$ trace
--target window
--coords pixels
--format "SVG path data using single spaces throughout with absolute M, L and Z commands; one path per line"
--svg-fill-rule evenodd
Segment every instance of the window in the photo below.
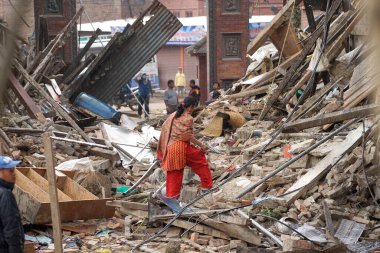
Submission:
M 193 15 L 192 11 L 186 11 L 185 13 L 186 17 L 192 17 Z
M 178 11 L 173 11 L 173 13 L 176 17 L 180 17 L 180 12 Z

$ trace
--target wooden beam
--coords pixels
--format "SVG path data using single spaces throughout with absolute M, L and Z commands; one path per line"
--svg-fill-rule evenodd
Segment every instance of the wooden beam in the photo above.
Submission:
M 290 100 L 296 93 L 298 89 L 301 89 L 304 84 L 309 80 L 312 74 L 313 73 L 309 70 L 306 70 L 306 71 L 298 82 L 287 94 L 283 100 L 282 104 L 286 105 Z
M 299 52 L 294 55 L 283 62 L 277 67 L 270 71 L 263 74 L 259 76 L 254 77 L 256 81 L 250 82 L 251 79 L 247 80 L 241 83 L 250 85 L 247 89 L 259 87 L 268 83 L 279 75 L 281 74 L 284 75 L 282 72 L 286 73 L 286 68 L 287 70 L 294 62 L 300 54 L 300 52 Z M 249 76 L 253 71 L 246 75 Z M 285 71 L 281 71 L 284 70 L 285 70 Z
M 266 93 L 268 91 L 269 85 L 265 86 L 264 86 L 251 90 L 244 90 L 240 92 L 235 94 L 229 95 L 226 96 L 225 99 L 232 100 L 238 99 L 240 98 L 249 97 L 257 95 Z
M 282 57 L 287 58 L 291 57 L 293 55 L 302 50 L 302 46 L 301 43 L 296 34 L 295 29 L 291 21 L 287 21 L 281 26 L 273 33 L 269 36 L 271 41 L 275 46 L 278 50 L 280 52 L 282 52 Z
M 203 219 L 202 223 L 206 224 L 208 226 L 218 230 L 223 231 L 229 236 L 255 245 L 261 245 L 261 236 L 260 236 L 252 230 L 245 226 L 242 226 L 234 224 L 221 222 L 210 219 Z
M 9 75 L 10 87 L 23 105 L 27 111 L 30 116 L 31 117 L 38 120 L 39 122 L 44 123 L 46 120 L 41 109 L 33 100 L 25 90 L 24 88 L 17 79 L 14 75 L 14 74 L 10 72 Z
M 332 167 L 338 159 L 351 151 L 359 144 L 362 139 L 363 129 L 361 125 L 360 127 L 354 130 L 349 133 L 344 141 L 333 145 L 335 146 L 330 153 L 317 164 L 312 168 L 295 183 L 285 192 L 289 194 L 284 197 L 285 201 L 289 204 L 293 202 L 317 183 L 319 179 L 323 177 Z M 366 128 L 363 132 L 368 133 L 369 129 L 370 128 Z
M 67 142 L 71 143 L 75 143 L 78 144 L 92 147 L 96 147 L 106 149 L 113 150 L 113 147 L 103 145 L 94 143 L 93 141 L 92 143 L 80 141 L 72 139 L 57 137 L 53 136 L 52 139 L 54 140 Z
M 310 3 L 309 4 L 309 0 L 303 0 L 304 5 L 307 18 L 309 26 L 309 31 L 311 32 L 315 31 L 316 27 L 316 24 L 313 12 L 313 9 Z
M 94 143 L 92 139 L 87 136 L 87 135 L 76 123 L 66 112 L 53 98 L 49 96 L 46 92 L 26 71 L 17 61 L 14 61 L 14 65 L 18 70 L 31 85 L 50 103 L 57 112 L 59 114 L 81 135 L 87 142 Z
M 82 59 L 91 47 L 91 46 L 95 41 L 100 34 L 101 34 L 102 30 L 98 28 L 94 33 L 86 44 L 85 46 L 80 52 L 77 57 L 73 60 L 73 62 L 67 69 L 63 75 L 63 78 L 60 80 L 65 80 L 78 66 L 80 63 Z
M 298 132 L 304 129 L 307 129 L 332 123 L 336 123 L 354 118 L 366 116 L 380 113 L 380 105 L 376 105 L 372 104 L 372 105 L 361 106 L 350 109 L 347 109 L 335 112 L 318 115 L 314 117 L 299 120 L 285 124 L 283 132 Z
M 63 29 L 48 45 L 42 52 L 37 55 L 33 63 L 27 71 L 28 75 L 32 69 L 34 70 L 32 75 L 33 79 L 38 80 L 38 79 L 45 69 L 47 65 L 51 60 L 55 54 L 61 47 L 67 37 L 71 36 L 71 31 L 75 26 L 77 21 L 81 16 L 85 8 L 82 6 L 70 21 Z M 26 92 L 30 87 L 31 83 L 27 80 L 25 87 Z
M 262 32 L 258 34 L 255 39 L 250 42 L 247 49 L 247 54 L 251 55 L 256 52 L 256 50 L 264 44 L 270 36 L 276 32 L 278 28 L 280 28 L 283 24 L 289 20 L 290 20 L 294 4 L 299 5 L 301 1 L 302 0 L 290 0 L 281 10 L 274 18 L 270 23 Z M 280 47 L 279 52 L 281 49 Z
M 230 239 L 228 235 L 226 233 L 216 229 L 200 224 L 198 224 L 195 226 L 194 227 L 195 223 L 178 219 L 174 221 L 172 225 L 178 227 L 186 229 L 191 229 L 189 230 L 204 234 L 219 238 L 226 239 Z
M 49 190 L 50 200 L 51 214 L 53 226 L 54 246 L 54 252 L 61 253 L 63 252 L 61 222 L 60 212 L 58 198 L 56 183 L 55 166 L 51 137 L 51 133 L 47 132 L 43 134 L 44 147 L 45 151 L 46 163 L 46 168 L 47 176 L 49 184 Z M 76 210 L 79 211 L 81 210 Z
M 287 73 L 287 74 L 280 83 L 278 87 L 268 99 L 260 115 L 259 120 L 263 120 L 266 115 L 269 111 L 272 106 L 277 99 L 284 90 L 286 86 L 290 83 L 294 83 L 297 70 L 301 65 L 309 54 L 314 46 L 317 40 L 322 34 L 324 30 L 323 25 L 324 21 L 323 20 L 316 30 L 310 37 L 307 41 L 303 49 L 297 59 L 291 67 Z M 342 0 L 336 0 L 333 4 L 329 13 L 329 16 L 324 19 L 330 20 L 333 16 L 333 15 L 340 6 Z

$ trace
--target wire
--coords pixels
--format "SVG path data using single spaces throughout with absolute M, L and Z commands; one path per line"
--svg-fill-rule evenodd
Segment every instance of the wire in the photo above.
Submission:
M 281 224 L 292 230 L 294 232 L 301 236 L 307 240 L 313 243 L 318 245 L 322 245 L 321 243 L 310 239 L 298 231 L 294 228 L 290 226 L 286 223 L 279 220 L 273 217 L 267 215 L 259 214 L 254 214 L 252 218 L 256 217 L 256 216 L 260 217 L 264 217 L 268 219 L 272 220 Z
M 220 183 L 216 186 L 212 188 L 200 195 L 195 198 L 182 208 L 169 222 L 152 237 L 145 240 L 140 243 L 133 248 L 132 252 L 137 249 L 141 246 L 152 241 L 161 234 L 168 229 L 175 220 L 179 218 L 182 213 L 189 207 L 199 200 L 203 198 L 209 194 L 214 192 L 233 178 L 239 173 L 248 167 L 267 147 L 277 138 L 284 128 L 286 123 L 287 123 L 298 108 L 301 99 L 306 96 L 306 92 L 304 92 L 299 99 L 296 104 L 292 111 L 284 122 L 278 129 L 274 134 L 269 142 L 246 163 L 239 169 L 235 171 L 226 179 Z M 317 67 L 324 51 L 326 46 L 326 38 L 328 33 L 325 31 L 324 36 L 325 39 L 322 42 L 322 47 L 316 64 L 312 72 L 316 72 Z M 326 11 L 324 26 L 325 30 L 330 23 L 328 22 L 329 18 L 328 12 Z M 311 82 L 309 82 L 307 88 L 309 87 Z M 330 3 L 330 0 L 327 1 Z M 328 7 L 331 5 L 327 5 Z
M 85 14 L 90 23 L 93 30 L 95 32 L 96 30 L 91 19 L 88 14 L 86 10 L 86 8 L 84 8 L 84 11 Z M 104 46 L 103 42 L 100 36 L 98 36 L 98 38 L 102 46 L 103 48 Z M 81 7 L 82 6 L 84 7 L 83 0 L 80 0 Z

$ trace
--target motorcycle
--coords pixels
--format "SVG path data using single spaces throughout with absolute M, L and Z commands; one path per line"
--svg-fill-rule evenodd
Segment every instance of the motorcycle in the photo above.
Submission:
M 118 111 L 122 106 L 128 106 L 132 111 L 136 111 L 138 106 L 138 102 L 136 98 L 138 97 L 138 87 L 136 87 L 128 88 L 131 86 L 127 85 L 124 85 L 121 89 L 115 96 L 113 100 L 113 104 L 117 107 Z

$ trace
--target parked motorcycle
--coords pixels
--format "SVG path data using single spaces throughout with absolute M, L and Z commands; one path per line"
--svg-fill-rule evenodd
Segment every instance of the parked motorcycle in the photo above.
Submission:
M 123 106 L 127 106 L 133 111 L 137 110 L 138 104 L 136 97 L 138 97 L 138 87 L 136 87 L 128 88 L 131 87 L 127 84 L 121 88 L 121 89 L 115 96 L 113 100 L 113 104 L 119 109 Z

